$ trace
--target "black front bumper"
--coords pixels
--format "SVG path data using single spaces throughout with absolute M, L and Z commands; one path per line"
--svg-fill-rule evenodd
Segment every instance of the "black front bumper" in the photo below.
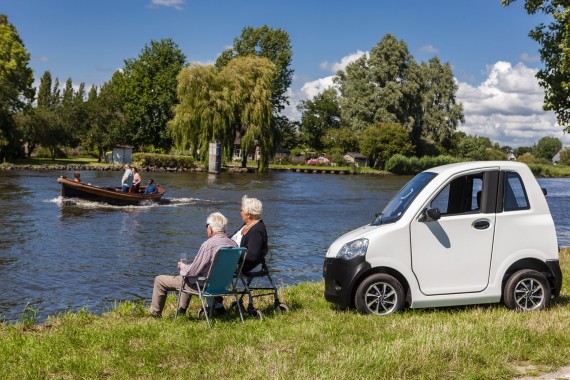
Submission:
M 323 271 L 323 275 L 325 283 L 325 288 L 324 295 L 326 300 L 344 308 L 350 307 L 352 302 L 352 295 L 354 286 L 361 274 L 371 268 L 370 264 L 366 262 L 365 257 L 358 257 L 351 260 L 347 260 L 335 258 L 326 258 L 324 262 Z

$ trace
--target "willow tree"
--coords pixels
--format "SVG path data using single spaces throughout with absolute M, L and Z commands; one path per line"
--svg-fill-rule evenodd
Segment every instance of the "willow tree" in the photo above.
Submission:
M 269 164 L 269 160 L 274 151 L 276 131 L 272 122 L 272 109 L 273 105 L 271 101 L 272 87 L 272 81 L 275 70 L 275 65 L 267 59 L 254 56 L 247 56 L 234 59 L 222 69 L 221 73 L 229 84 L 234 98 L 237 125 L 239 129 L 241 149 L 244 153 L 242 157 L 242 166 L 246 166 L 247 154 L 258 143 L 260 150 L 260 158 L 258 162 L 258 171 L 263 172 L 267 171 Z
M 223 79 L 213 66 L 207 66 L 196 64 L 191 64 L 179 73 L 177 92 L 179 103 L 174 109 L 174 118 L 169 124 L 174 143 L 177 148 L 184 150 L 191 147 L 193 156 L 197 158 L 206 159 L 209 142 L 220 142 L 226 151 L 231 148 L 231 126 L 234 120 L 233 104 L 228 89 L 224 84 Z
M 274 65 L 264 57 L 237 57 L 219 71 L 213 66 L 193 64 L 182 70 L 178 76 L 177 92 L 179 103 L 174 109 L 174 118 L 169 124 L 172 137 L 177 148 L 184 149 L 191 147 L 195 157 L 199 154 L 200 158 L 205 159 L 208 151 L 207 147 L 210 142 L 221 142 L 227 157 L 231 152 L 236 133 L 241 133 L 241 146 L 244 151 L 249 151 L 257 141 L 261 150 L 261 158 L 259 164 L 259 171 L 267 169 L 272 144 L 271 121 L 271 81 L 274 74 Z

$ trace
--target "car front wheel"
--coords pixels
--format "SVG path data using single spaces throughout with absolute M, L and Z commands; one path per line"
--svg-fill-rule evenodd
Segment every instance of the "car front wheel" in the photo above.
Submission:
M 518 271 L 509 278 L 504 289 L 504 303 L 508 308 L 523 311 L 539 310 L 548 308 L 550 304 L 551 292 L 550 284 L 544 275 L 537 271 L 528 269 L 524 269 Z
M 389 315 L 402 309 L 404 305 L 404 290 L 400 282 L 395 277 L 383 273 L 372 275 L 365 279 L 358 287 L 355 296 L 355 305 L 358 310 L 365 314 Z

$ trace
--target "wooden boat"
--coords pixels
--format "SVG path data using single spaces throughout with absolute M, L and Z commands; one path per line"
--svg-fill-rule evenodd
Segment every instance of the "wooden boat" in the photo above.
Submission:
M 146 186 L 141 186 L 138 193 L 134 192 L 121 192 L 121 187 L 101 187 L 75 181 L 65 177 L 61 177 L 56 180 L 62 185 L 61 192 L 62 197 L 86 199 L 86 200 L 102 202 L 115 205 L 135 205 L 146 202 L 159 202 L 166 190 L 157 184 L 158 193 L 150 194 L 144 194 Z

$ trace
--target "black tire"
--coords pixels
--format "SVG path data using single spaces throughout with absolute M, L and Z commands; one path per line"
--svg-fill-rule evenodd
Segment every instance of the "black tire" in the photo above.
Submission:
M 359 285 L 355 294 L 355 305 L 358 311 L 365 314 L 388 315 L 396 312 L 402 310 L 405 301 L 404 296 L 404 289 L 400 282 L 395 278 L 387 274 L 380 273 L 369 276 Z
M 248 313 L 249 317 L 253 318 L 257 318 L 261 321 L 263 321 L 264 317 L 264 315 L 261 311 L 257 309 L 255 309 L 248 311 Z
M 275 308 L 275 311 L 281 313 L 285 313 L 289 311 L 289 307 L 287 305 L 279 303 Z
M 549 282 L 543 274 L 534 270 L 526 269 L 518 271 L 509 278 L 505 285 L 503 293 L 504 304 L 507 308 L 522 311 L 542 310 L 550 307 L 551 289 Z

